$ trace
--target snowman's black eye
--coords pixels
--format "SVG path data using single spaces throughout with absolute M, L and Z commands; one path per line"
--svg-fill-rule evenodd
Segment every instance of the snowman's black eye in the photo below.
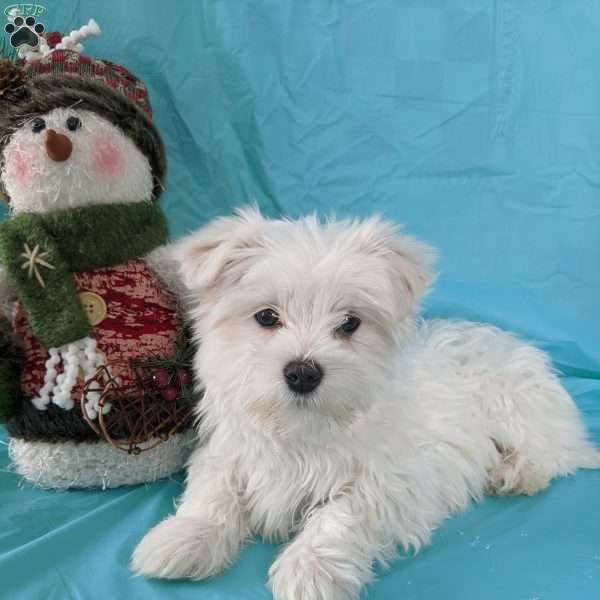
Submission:
M 79 118 L 74 116 L 70 116 L 66 121 L 66 125 L 69 130 L 71 131 L 75 131 L 80 128 L 82 124 L 80 119 Z
M 31 128 L 34 133 L 38 133 L 45 129 L 46 125 L 45 120 L 42 118 L 38 117 L 38 118 L 33 119 L 32 123 Z

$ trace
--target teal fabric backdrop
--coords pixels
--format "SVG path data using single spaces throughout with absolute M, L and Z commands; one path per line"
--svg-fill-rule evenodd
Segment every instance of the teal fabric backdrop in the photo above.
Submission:
M 549 351 L 600 444 L 600 3 L 566 0 L 265 1 L 63 0 L 47 2 L 46 28 L 70 31 L 94 16 L 103 30 L 102 38 L 86 42 L 86 52 L 124 64 L 148 83 L 157 124 L 165 138 L 171 168 L 163 201 L 174 238 L 239 205 L 254 200 L 268 215 L 298 215 L 313 211 L 344 216 L 382 213 L 440 249 L 440 279 L 426 306 L 426 315 L 461 317 L 492 322 L 517 332 Z M 0 597 L 13 600 L 130 598 L 269 599 L 263 582 L 277 548 L 256 541 L 229 572 L 209 583 L 164 583 L 132 578 L 127 569 L 128 556 L 143 534 L 171 510 L 174 498 L 181 492 L 182 478 L 118 491 L 54 493 L 23 486 L 10 470 L 5 445 L 0 449 Z M 396 562 L 367 592 L 364 598 L 430 600 L 590 600 L 600 598 L 600 472 L 581 472 L 533 498 L 489 499 L 466 514 L 449 520 L 420 555 Z

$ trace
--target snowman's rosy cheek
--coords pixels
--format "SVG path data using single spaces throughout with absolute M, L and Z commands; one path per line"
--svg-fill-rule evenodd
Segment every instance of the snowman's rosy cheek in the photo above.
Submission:
M 33 182 L 35 174 L 38 170 L 35 152 L 26 148 L 22 144 L 17 144 L 6 149 L 5 154 L 5 165 L 6 179 L 17 183 L 21 185 L 28 185 Z
M 105 177 L 113 177 L 121 174 L 123 170 L 124 160 L 121 150 L 112 137 L 103 135 L 94 139 L 92 143 L 92 154 L 93 168 L 98 175 Z

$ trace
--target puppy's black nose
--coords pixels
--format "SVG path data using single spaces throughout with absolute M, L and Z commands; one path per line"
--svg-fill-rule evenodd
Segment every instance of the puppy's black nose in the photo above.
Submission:
M 293 391 L 299 394 L 306 394 L 317 388 L 322 379 L 323 375 L 321 368 L 317 363 L 310 361 L 292 361 L 286 365 L 283 371 L 288 387 Z

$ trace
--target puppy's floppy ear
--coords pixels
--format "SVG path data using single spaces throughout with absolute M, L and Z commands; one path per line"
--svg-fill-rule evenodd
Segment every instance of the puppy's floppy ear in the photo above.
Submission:
M 261 239 L 266 221 L 255 207 L 236 210 L 236 216 L 218 218 L 200 230 L 188 236 L 173 247 L 173 257 L 179 264 L 179 269 L 184 283 L 190 291 L 198 292 L 226 284 L 232 284 L 242 276 L 249 261 L 260 253 L 262 246 Z
M 433 268 L 437 255 L 434 248 L 408 235 L 401 233 L 401 227 L 374 217 L 360 224 L 357 231 L 360 235 L 364 250 L 370 254 L 380 257 L 387 267 L 394 296 L 393 300 L 399 317 L 408 315 L 415 310 L 436 277 Z

